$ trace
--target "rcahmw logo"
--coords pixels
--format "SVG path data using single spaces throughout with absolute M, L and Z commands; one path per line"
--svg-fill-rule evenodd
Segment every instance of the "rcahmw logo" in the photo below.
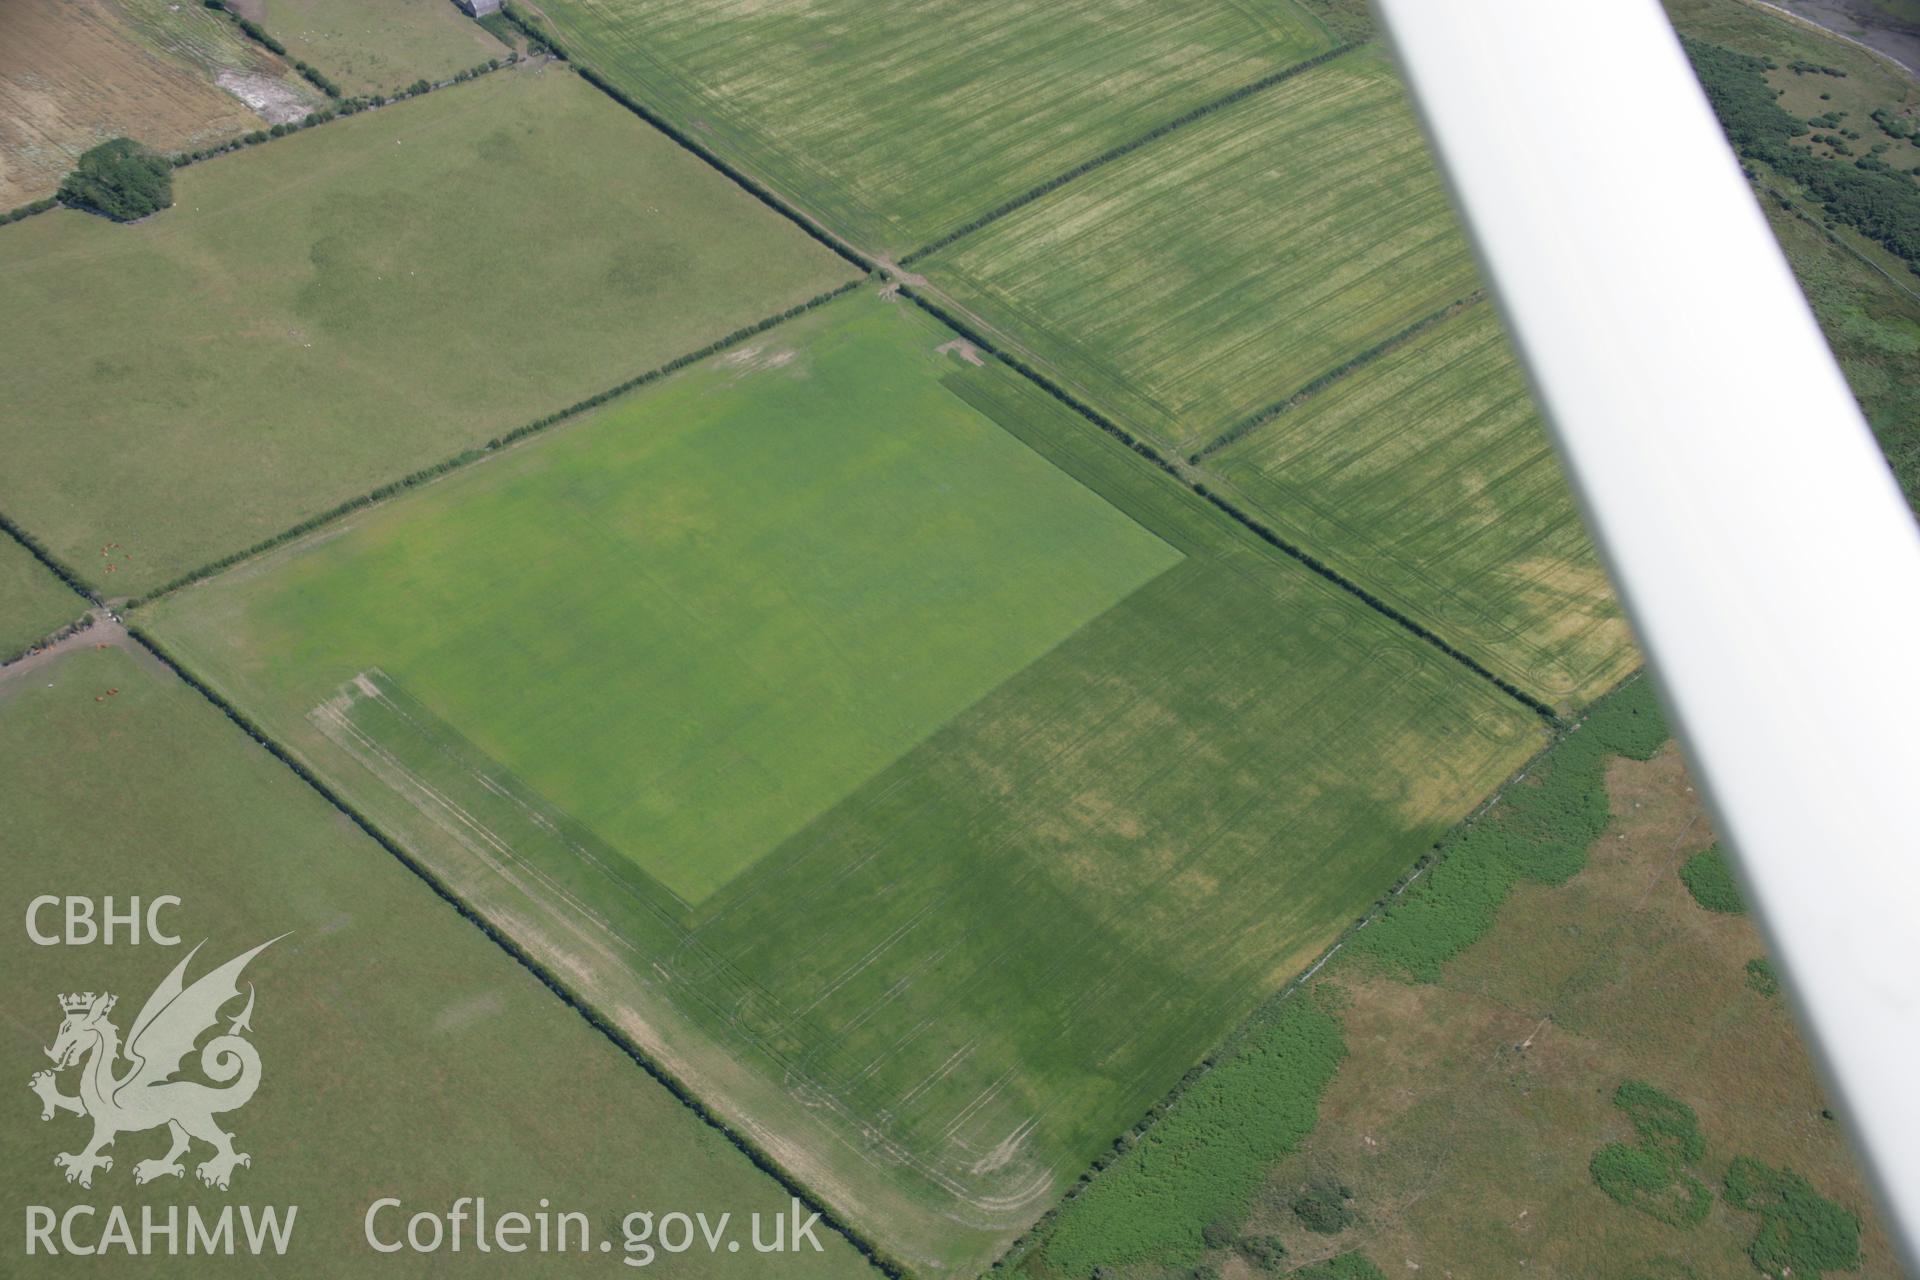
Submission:
M 54 1155 L 52 1163 L 68 1183 L 91 1189 L 96 1175 L 112 1172 L 117 1137 L 165 1128 L 170 1143 L 165 1150 L 132 1164 L 132 1182 L 143 1185 L 164 1178 L 185 1179 L 183 1159 L 200 1143 L 211 1152 L 193 1167 L 197 1181 L 208 1188 L 228 1191 L 238 1169 L 253 1164 L 217 1120 L 248 1104 L 261 1083 L 261 1058 L 249 1038 L 256 994 L 248 982 L 243 1007 L 223 1019 L 222 1010 L 241 998 L 240 975 L 278 937 L 245 952 L 187 984 L 186 973 L 199 945 L 180 961 L 146 1000 L 123 1038 L 113 1016 L 118 997 L 90 991 L 59 996 L 63 1018 L 47 1056 L 54 1066 L 34 1073 L 28 1085 L 40 1099 L 43 1122 L 66 1112 L 92 1121 L 92 1135 L 79 1149 Z M 27 1254 L 182 1253 L 285 1252 L 298 1208 L 239 1207 L 237 1234 L 235 1205 L 210 1210 L 142 1207 L 138 1230 L 125 1209 L 81 1204 L 59 1212 L 48 1206 L 27 1207 Z M 209 1030 L 218 1032 L 198 1048 L 196 1074 L 187 1066 L 197 1044 Z M 62 1092 L 61 1076 L 77 1071 L 73 1094 Z

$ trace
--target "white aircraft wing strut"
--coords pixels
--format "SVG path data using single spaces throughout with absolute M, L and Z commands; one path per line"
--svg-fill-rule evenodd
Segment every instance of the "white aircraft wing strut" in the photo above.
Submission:
M 1793 996 L 1796 1009 L 1914 1274 L 1920 1220 L 1920 533 L 1656 0 L 1375 0 L 1570 478 L 1647 656 L 1687 756 Z

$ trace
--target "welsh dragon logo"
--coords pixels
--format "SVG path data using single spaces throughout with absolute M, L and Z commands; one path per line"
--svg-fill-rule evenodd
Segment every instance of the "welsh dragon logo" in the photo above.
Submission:
M 109 1019 L 118 997 L 90 992 L 61 996 L 64 1017 L 53 1045 L 44 1051 L 56 1066 L 32 1075 L 29 1088 L 41 1098 L 43 1122 L 64 1111 L 93 1119 L 92 1139 L 78 1152 L 55 1155 L 54 1164 L 65 1171 L 66 1180 L 90 1188 L 95 1169 L 111 1171 L 114 1161 L 105 1152 L 120 1134 L 167 1127 L 172 1145 L 162 1157 L 137 1161 L 133 1180 L 140 1185 L 164 1176 L 183 1177 L 182 1158 L 196 1139 L 213 1147 L 213 1155 L 195 1168 L 200 1182 L 226 1191 L 236 1166 L 251 1165 L 251 1156 L 235 1150 L 232 1137 L 213 1118 L 242 1108 L 253 1096 L 262 1077 L 258 1052 L 246 1038 L 255 1001 L 250 983 L 244 1008 L 199 1049 L 199 1069 L 213 1084 L 174 1078 L 205 1032 L 217 1027 L 220 1009 L 240 995 L 238 980 L 246 965 L 278 938 L 251 949 L 186 986 L 183 976 L 200 947 L 189 952 L 145 1002 L 122 1046 L 119 1030 Z M 61 1094 L 56 1075 L 77 1065 L 80 1070 L 77 1095 Z

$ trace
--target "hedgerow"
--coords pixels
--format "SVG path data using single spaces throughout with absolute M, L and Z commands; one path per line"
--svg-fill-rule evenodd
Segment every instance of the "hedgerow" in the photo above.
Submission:
M 1855 1215 L 1818 1194 L 1805 1178 L 1789 1169 L 1776 1169 L 1744 1155 L 1732 1161 L 1724 1181 L 1727 1203 L 1735 1209 L 1761 1216 L 1761 1227 L 1747 1250 L 1756 1267 L 1769 1276 L 1819 1277 L 1829 1271 L 1852 1271 L 1860 1269 L 1860 1222 Z
M 1479 820 L 1447 839 L 1419 881 L 1351 940 L 1349 954 L 1422 982 L 1438 981 L 1443 964 L 1485 934 L 1513 886 L 1523 879 L 1545 884 L 1561 884 L 1584 866 L 1587 850 L 1610 818 L 1604 778 L 1606 763 L 1615 754 L 1645 760 L 1667 740 L 1668 731 L 1649 681 L 1635 680 L 1596 703 L 1583 723 L 1567 734 Z
M 1194 1265 L 1206 1248 L 1203 1235 L 1209 1222 L 1243 1220 L 1270 1164 L 1302 1141 L 1316 1125 L 1318 1100 L 1346 1053 L 1337 1018 L 1308 994 L 1282 1001 L 1269 1020 L 1228 1051 L 1226 1057 L 1200 1078 L 1132 1146 L 1067 1204 L 1043 1250 L 1049 1270 L 1067 1276 L 1089 1276 L 1095 1268 L 1150 1261 L 1169 1266 Z
M 736 330 L 697 349 L 489 440 L 484 446 L 470 448 L 338 504 L 253 545 L 187 571 L 146 596 L 129 601 L 127 608 L 136 607 L 312 532 L 353 511 L 379 503 L 485 457 L 528 436 L 541 432 L 757 335 L 862 286 L 867 281 L 855 279 L 783 311 Z
M 1677 872 L 1693 898 L 1703 909 L 1722 914 L 1745 914 L 1746 906 L 1720 846 L 1716 845 L 1687 859 Z

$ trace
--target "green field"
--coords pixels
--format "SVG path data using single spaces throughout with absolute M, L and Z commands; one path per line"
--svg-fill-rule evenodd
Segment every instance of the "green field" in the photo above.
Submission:
M 9 1154 L 0 1188 L 10 1205 L 99 1205 L 96 1238 L 109 1204 L 124 1205 L 139 1232 L 141 1206 L 218 1209 L 226 1202 L 299 1207 L 286 1261 L 235 1264 L 248 1272 L 341 1276 L 443 1273 L 451 1256 L 375 1255 L 362 1240 L 362 1216 L 378 1196 L 443 1213 L 458 1195 L 486 1195 L 493 1213 L 552 1206 L 585 1212 L 596 1234 L 611 1231 L 630 1210 L 732 1212 L 739 1231 L 750 1213 L 784 1211 L 788 1195 L 393 858 L 144 653 L 86 648 L 11 682 L 0 673 L 0 850 L 18 918 L 33 893 L 180 899 L 163 917 L 184 946 L 34 947 L 17 918 L 0 945 L 6 1058 L 19 1072 L 0 1125 Z M 190 945 L 207 940 L 190 976 L 289 930 L 246 971 L 258 994 L 251 1027 L 263 1066 L 259 1093 L 220 1121 L 253 1158 L 226 1195 L 164 1178 L 136 1188 L 133 1164 L 165 1151 L 165 1132 L 122 1134 L 89 1191 L 65 1183 L 51 1156 L 84 1144 L 85 1121 L 65 1114 L 43 1123 L 25 1084 L 62 1019 L 57 993 L 90 989 L 116 992 L 121 1031 Z M 199 1256 L 131 1260 L 119 1256 L 23 1260 L 20 1275 L 204 1276 L 221 1272 Z M 841 1278 L 863 1274 L 865 1264 L 839 1236 L 819 1231 L 826 1252 L 782 1255 L 781 1274 Z M 768 1261 L 743 1248 L 741 1255 L 690 1253 L 664 1260 L 674 1274 L 710 1277 L 767 1275 Z M 620 1274 L 620 1253 L 541 1257 L 538 1274 Z M 24 1259 L 23 1216 L 7 1213 L 0 1249 Z
M 259 21 L 269 33 L 287 47 L 290 58 L 304 60 L 333 80 L 346 94 L 375 93 L 390 94 L 422 77 L 434 83 L 493 58 L 505 56 L 506 47 L 447 0 L 239 0 L 235 7 Z
M 851 270 L 782 219 L 563 69 L 508 71 L 188 168 L 175 177 L 176 207 L 132 227 L 61 211 L 9 226 L 0 238 L 0 282 L 22 324 L 9 347 L 13 370 L 0 387 L 0 506 L 108 595 L 139 595 L 345 500 L 642 372 L 847 279 Z M 125 552 L 108 576 L 97 551 L 111 541 Z
M 25 548 L 11 538 L 0 533 L 0 662 L 8 661 L 21 650 L 80 618 L 88 610 L 89 604 L 45 568 Z
M 1187 453 L 1478 287 L 1475 270 L 1415 121 L 1386 54 L 1371 48 L 1351 52 L 1135 151 L 962 240 L 917 267 L 958 302 L 997 328 L 1101 409 L 1175 452 Z
M 955 714 L 1179 559 L 1179 554 L 949 393 L 936 378 L 945 357 L 910 345 L 924 330 L 903 324 L 898 307 L 868 302 L 851 322 L 794 347 L 780 330 L 631 405 L 615 418 L 444 480 L 425 504 L 390 504 L 283 561 L 264 585 L 200 593 L 229 604 L 217 626 L 241 634 L 258 661 L 232 675 L 314 707 L 377 663 L 389 678 L 690 904 L 697 904 Z M 204 628 L 214 606 L 197 599 L 190 610 Z M 503 574 L 502 547 L 521 571 Z
M 1624 616 L 1614 600 L 1492 306 L 1484 302 L 1445 319 L 1368 365 L 1260 425 L 1210 457 L 1208 466 L 1262 521 L 1290 540 L 1324 555 L 1396 607 L 1419 618 L 1514 683 L 1561 706 L 1588 701 L 1627 674 L 1638 661 Z
M 900 255 L 952 230 L 1065 171 L 1192 109 L 1331 47 L 1332 39 L 1316 21 L 1284 0 L 1260 4 L 1223 0 L 1016 0 L 932 9 L 903 0 L 826 0 L 806 5 L 740 5 L 724 0 L 548 0 L 541 6 L 569 52 L 868 251 Z
M 863 297 L 834 303 L 581 423 L 139 612 L 167 645 L 340 787 L 716 1106 L 911 1264 L 939 1274 L 982 1266 L 1262 994 L 1285 980 L 1541 740 L 1538 720 L 1486 683 L 1270 550 L 1023 380 L 936 349 L 950 336 L 906 305 Z M 727 838 L 662 847 L 589 809 L 626 789 L 663 811 L 692 810 Z M 695 772 L 673 767 L 688 737 L 731 749 Z M 728 698 L 733 687 L 780 692 L 751 718 Z M 819 690 L 846 700 L 869 737 L 850 736 Z M 537 502 L 555 530 L 529 532 L 513 509 Z M 772 504 L 783 534 L 767 537 L 753 507 Z M 739 640 L 710 641 L 717 620 Z

